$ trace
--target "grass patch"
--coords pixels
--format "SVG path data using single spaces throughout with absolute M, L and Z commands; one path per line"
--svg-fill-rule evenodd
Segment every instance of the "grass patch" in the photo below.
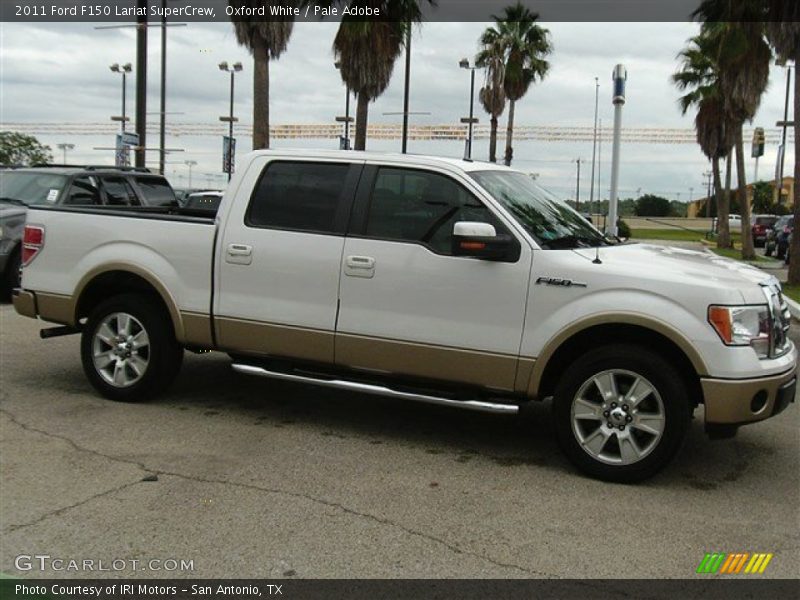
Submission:
M 631 230 L 631 239 L 646 240 L 660 240 L 675 241 L 698 242 L 706 238 L 708 231 L 704 230 L 690 230 L 675 228 L 647 229 L 635 228 Z M 742 235 L 738 232 L 732 232 L 731 237 L 734 242 L 739 240 Z M 712 239 L 716 238 L 715 234 Z
M 784 295 L 796 302 L 800 303 L 800 285 L 790 285 L 784 282 L 782 285 L 782 290 Z
M 754 260 L 743 261 L 741 254 L 741 250 L 737 248 L 724 248 L 710 247 L 709 249 L 716 254 L 725 257 L 749 263 L 762 262 L 774 262 L 758 254 Z
M 631 229 L 631 239 L 646 240 L 661 240 L 698 242 L 704 238 L 706 231 L 685 230 L 673 228 L 667 229 Z

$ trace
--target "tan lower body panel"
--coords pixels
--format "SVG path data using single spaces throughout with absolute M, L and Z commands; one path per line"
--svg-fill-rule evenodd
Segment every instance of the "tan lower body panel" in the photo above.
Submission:
M 334 363 L 334 336 L 332 332 L 223 317 L 215 317 L 215 324 L 218 347 L 224 350 L 249 354 L 280 356 L 325 363 Z
M 213 348 L 213 341 L 211 329 L 211 317 L 207 314 L 187 312 L 181 312 L 181 319 L 183 324 L 184 338 L 184 343 L 188 345 L 195 345 L 204 348 Z
M 48 321 L 73 326 L 75 325 L 75 303 L 72 296 L 36 292 L 36 302 L 40 319 Z
M 336 340 L 336 363 L 342 366 L 365 369 L 423 378 L 470 384 L 505 391 L 513 391 L 517 372 L 517 357 L 513 356 L 407 342 L 345 334 L 338 334 Z
M 13 296 L 12 300 L 15 311 L 20 315 L 32 318 L 37 318 L 36 300 L 35 295 L 31 292 L 21 290 Z
M 776 376 L 755 379 L 739 380 L 701 379 L 705 408 L 705 419 L 707 423 L 722 424 L 746 423 L 765 419 L 773 414 L 773 409 L 777 396 L 778 389 L 795 377 L 796 367 L 790 371 Z M 751 402 L 754 396 L 762 390 L 767 391 L 767 401 L 760 410 L 753 412 L 751 408 Z

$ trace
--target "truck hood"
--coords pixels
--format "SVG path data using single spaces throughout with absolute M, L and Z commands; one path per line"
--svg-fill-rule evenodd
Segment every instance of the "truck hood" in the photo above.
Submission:
M 777 284 L 777 278 L 755 267 L 730 259 L 724 258 L 708 252 L 695 251 L 682 248 L 648 244 L 631 243 L 615 246 L 599 248 L 599 256 L 603 264 L 615 271 L 638 277 L 645 281 L 649 279 L 670 280 L 685 283 L 689 282 L 699 287 L 711 287 L 737 291 L 741 293 L 745 302 L 763 302 L 764 298 L 758 284 Z M 596 249 L 580 249 L 574 251 L 588 260 L 595 260 Z

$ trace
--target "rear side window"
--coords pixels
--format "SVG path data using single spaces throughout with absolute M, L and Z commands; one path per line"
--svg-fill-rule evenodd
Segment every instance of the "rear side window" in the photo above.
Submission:
M 174 192 L 166 180 L 156 177 L 137 177 L 136 182 L 144 198 L 145 204 L 149 206 L 173 206 L 177 205 L 177 200 Z
M 132 188 L 126 179 L 122 177 L 105 177 L 102 181 L 106 196 L 107 205 L 120 205 L 124 206 L 139 205 L 139 203 Z
M 84 176 L 74 178 L 68 194 L 64 201 L 65 205 L 97 205 L 101 204 L 101 199 L 100 192 L 97 181 L 94 177 Z
M 273 162 L 268 165 L 262 175 L 251 200 L 245 219 L 245 224 L 252 227 L 273 228 L 306 231 L 320 233 L 336 233 L 336 216 L 345 187 L 346 180 L 350 166 L 345 164 L 287 162 Z

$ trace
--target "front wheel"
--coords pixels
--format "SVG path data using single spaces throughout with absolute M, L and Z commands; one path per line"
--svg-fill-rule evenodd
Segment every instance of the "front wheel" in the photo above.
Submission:
M 148 296 L 139 294 L 125 294 L 108 299 L 97 306 L 92 312 L 83 328 L 81 344 L 81 354 L 84 371 L 91 384 L 105 397 L 118 401 L 135 402 L 147 399 L 165 390 L 177 374 L 182 362 L 183 350 L 175 339 L 171 323 L 165 309 Z
M 631 483 L 649 478 L 663 468 L 678 451 L 685 436 L 691 414 L 689 398 L 680 375 L 670 363 L 644 347 L 622 344 L 606 346 L 587 352 L 566 369 L 554 393 L 554 414 L 557 438 L 563 451 L 578 468 L 591 476 L 608 481 Z

